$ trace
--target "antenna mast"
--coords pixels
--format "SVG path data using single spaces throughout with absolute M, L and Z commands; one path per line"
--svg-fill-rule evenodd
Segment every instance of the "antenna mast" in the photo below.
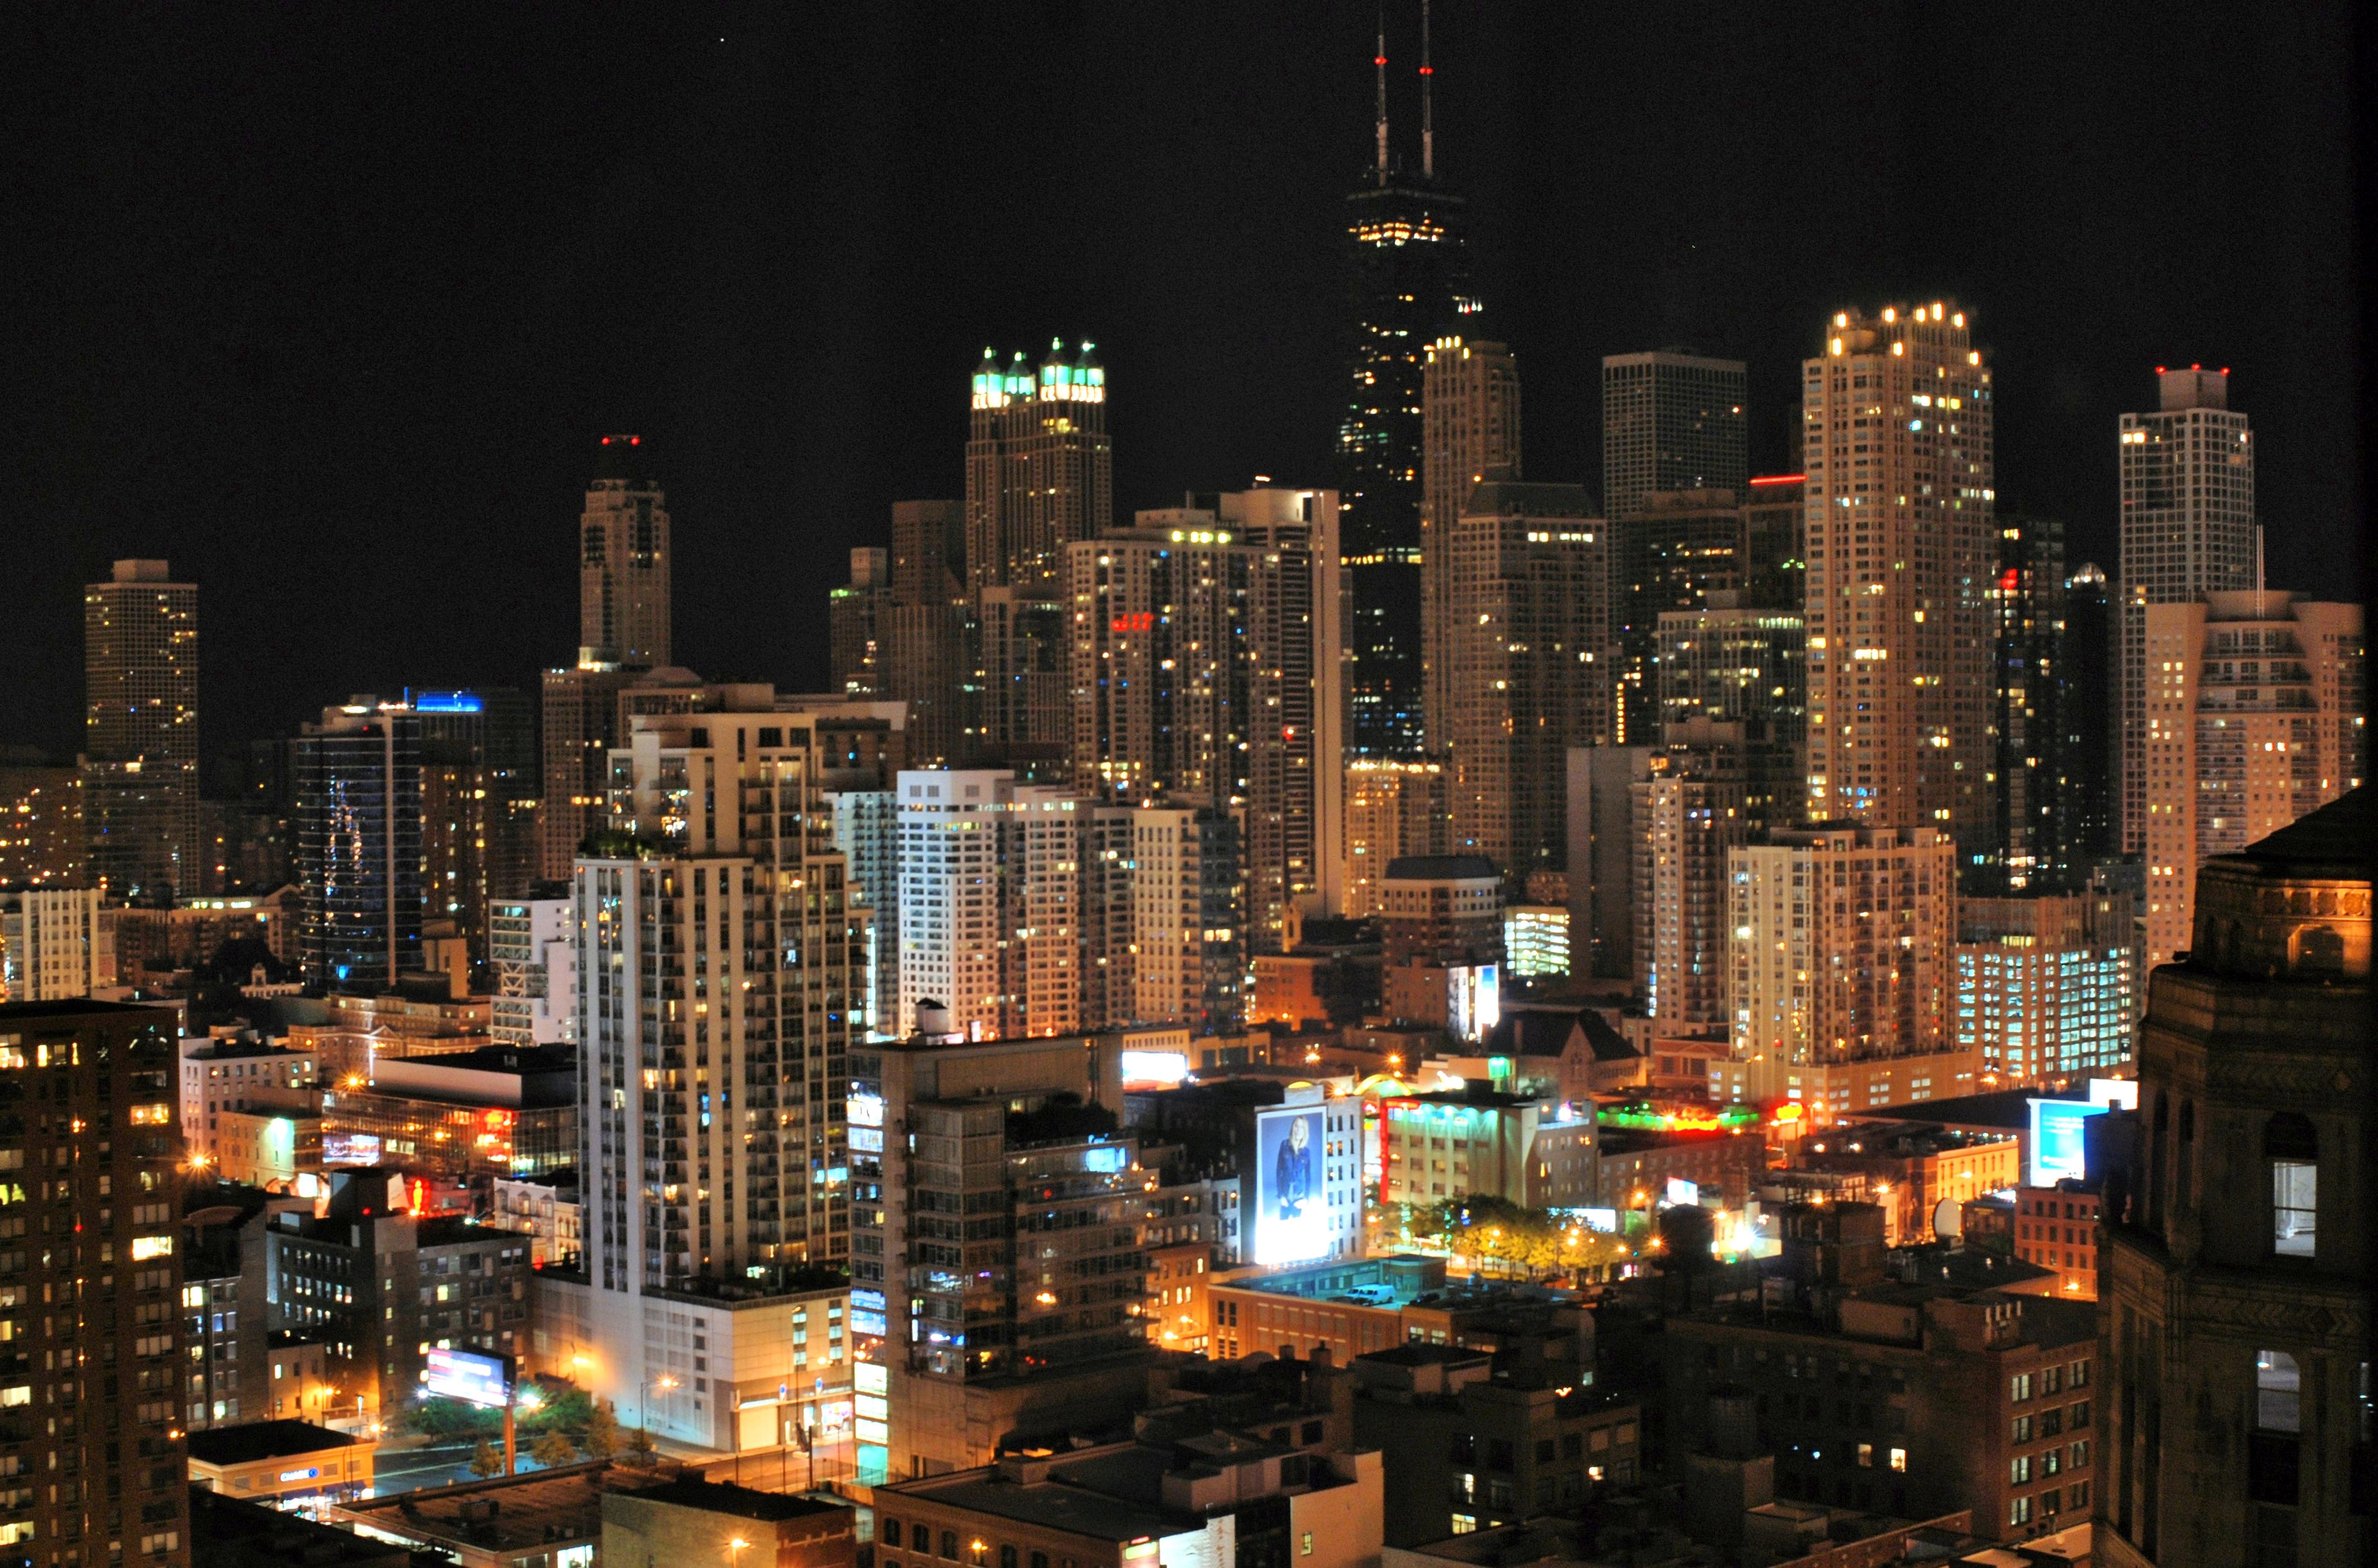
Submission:
M 1384 6 L 1382 3 L 1379 14 L 1375 66 L 1376 78 L 1375 151 L 1377 179 L 1382 186 L 1387 182 L 1388 164 L 1388 139 L 1387 64 L 1384 32 Z
M 1424 179 L 1433 179 L 1434 170 L 1431 90 L 1433 71 L 1430 57 L 1430 0 L 1422 0 L 1423 30 L 1419 71 L 1422 91 L 1422 171 Z

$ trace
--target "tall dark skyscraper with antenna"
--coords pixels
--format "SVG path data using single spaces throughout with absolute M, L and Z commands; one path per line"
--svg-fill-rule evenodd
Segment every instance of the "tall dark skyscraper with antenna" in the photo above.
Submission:
M 1373 756 L 1413 756 L 1423 750 L 1422 569 L 1420 516 L 1423 460 L 1423 374 L 1428 347 L 1441 336 L 1460 332 L 1481 307 L 1471 294 L 1463 199 L 1441 186 L 1435 175 L 1427 6 L 1423 4 L 1421 55 L 1422 152 L 1418 173 L 1399 166 L 1389 149 L 1386 36 L 1382 24 L 1375 56 L 1377 102 L 1375 163 L 1346 199 L 1350 275 L 1345 409 L 1338 435 L 1343 554 L 1348 572 L 1351 749 Z

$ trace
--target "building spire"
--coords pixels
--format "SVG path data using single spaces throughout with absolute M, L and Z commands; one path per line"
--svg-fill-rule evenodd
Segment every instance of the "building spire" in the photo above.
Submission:
M 1422 0 L 1422 32 L 1420 66 L 1422 114 L 1422 171 L 1424 179 L 1433 179 L 1434 172 L 1431 89 L 1433 72 L 1430 54 L 1430 0 Z
M 1388 167 L 1388 134 L 1387 66 L 1384 29 L 1384 2 L 1379 9 L 1375 66 L 1376 80 L 1375 141 L 1375 166 L 1378 182 L 1383 185 L 1387 182 Z

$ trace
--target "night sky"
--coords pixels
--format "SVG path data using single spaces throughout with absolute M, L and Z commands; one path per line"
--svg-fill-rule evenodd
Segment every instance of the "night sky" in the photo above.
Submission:
M 1370 157 L 1373 4 L 839 6 L 655 6 L 627 21 L 557 7 L 198 6 L 19 10 L 7 22 L 1 445 L 14 516 L 0 581 L 0 741 L 71 754 L 80 736 L 80 589 L 118 556 L 163 556 L 201 584 L 202 717 L 210 759 L 293 726 L 354 690 L 533 681 L 576 647 L 574 524 L 599 432 L 642 432 L 675 519 L 678 661 L 710 677 L 823 682 L 825 597 L 853 544 L 883 544 L 892 499 L 960 493 L 966 374 L 982 348 L 1091 336 L 1110 370 L 1119 508 L 1169 504 L 1183 489 L 1327 481 L 1342 308 L 1339 197 Z M 1999 497 L 2067 521 L 2078 557 L 2113 566 L 2117 413 L 2152 405 L 2155 364 L 2225 365 L 2254 427 L 2272 583 L 2354 597 L 2360 580 L 2349 28 L 2341 4 L 2108 6 L 1530 6 L 1438 0 L 1438 170 L 1472 198 L 1479 284 L 1524 377 L 1527 476 L 1598 481 L 1600 355 L 1683 345 L 1750 362 L 1754 472 L 1781 466 L 1785 400 L 1831 310 L 1949 295 L 1968 310 L 1997 367 Z M 1398 148 L 1415 162 L 1417 0 L 1394 0 L 1389 38 Z

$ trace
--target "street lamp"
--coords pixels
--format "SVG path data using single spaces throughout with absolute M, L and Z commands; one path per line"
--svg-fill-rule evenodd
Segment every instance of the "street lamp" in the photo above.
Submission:
M 731 1539 L 727 1544 L 730 1554 L 730 1568 L 739 1568 L 739 1556 L 741 1551 L 748 1549 L 751 1543 L 739 1536 Z

